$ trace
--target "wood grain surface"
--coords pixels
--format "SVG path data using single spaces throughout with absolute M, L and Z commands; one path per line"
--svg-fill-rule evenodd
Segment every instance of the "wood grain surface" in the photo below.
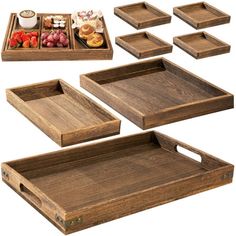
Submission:
M 216 8 L 205 2 L 200 2 L 198 3 L 190 4 L 182 6 L 176 7 L 174 7 L 173 12 L 175 15 L 184 21 L 192 26 L 196 29 L 200 29 L 214 26 L 222 24 L 229 23 L 230 21 L 230 16 L 227 14 Z
M 120 121 L 110 113 L 80 92 L 76 90 L 68 84 L 62 80 L 55 80 L 46 82 L 6 90 L 7 96 L 7 101 L 11 104 L 57 143 L 62 146 L 65 146 L 89 140 L 107 136 L 119 133 L 120 127 Z
M 233 95 L 215 86 L 173 63 L 164 58 L 160 58 L 136 63 L 101 71 L 89 73 L 81 76 L 81 86 L 105 102 L 133 122 L 142 129 L 145 129 L 157 126 L 214 112 L 226 109 L 233 108 Z
M 107 141 L 64 150 L 9 162 L 2 164 L 2 172 L 3 180 L 32 205 L 43 214 L 64 233 L 71 233 L 98 224 L 178 199 L 232 182 L 234 166 L 210 155 L 162 134 L 155 132 L 148 132 L 114 139 Z M 177 151 L 177 147 L 181 147 L 199 155 L 199 162 Z

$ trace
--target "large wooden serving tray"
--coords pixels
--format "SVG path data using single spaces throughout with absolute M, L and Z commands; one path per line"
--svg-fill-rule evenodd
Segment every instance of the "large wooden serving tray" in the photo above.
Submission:
M 51 81 L 20 87 L 9 89 L 6 90 L 7 98 L 8 102 L 14 106 L 19 111 L 37 126 L 46 134 L 58 144 L 61 146 L 65 146 L 98 138 L 109 136 L 115 134 L 119 134 L 120 128 L 120 121 L 102 107 L 86 96 L 82 93 L 72 87 L 63 80 L 53 80 Z
M 141 128 L 145 129 L 165 124 L 210 113 L 226 109 L 233 108 L 233 95 L 215 86 L 169 61 L 164 58 L 156 58 L 158 59 L 149 60 L 101 71 L 81 75 L 80 85 L 122 114 Z
M 25 61 L 48 60 L 108 60 L 112 59 L 113 55 L 113 50 L 112 46 L 106 26 L 104 18 L 101 19 L 104 25 L 104 34 L 103 34 L 105 41 L 104 45 L 107 45 L 104 47 L 95 49 L 86 47 L 81 43 L 75 39 L 74 31 L 71 26 L 72 26 L 71 14 L 48 13 L 38 14 L 38 23 L 33 30 L 39 32 L 39 39 L 41 42 L 41 33 L 50 30 L 44 29 L 42 22 L 44 17 L 50 15 L 63 15 L 66 19 L 66 26 L 65 31 L 69 37 L 70 43 L 68 48 L 51 48 L 43 47 L 41 43 L 39 44 L 38 48 L 17 49 L 13 49 L 9 48 L 8 40 L 14 31 L 21 29 L 20 24 L 19 26 L 17 15 L 16 13 L 11 13 L 9 23 L 6 34 L 2 49 L 2 61 Z
M 199 32 L 195 33 L 186 35 L 178 36 L 173 39 L 175 45 L 176 45 L 192 56 L 197 59 L 218 55 L 231 52 L 230 51 L 230 45 L 222 41 L 206 32 Z
M 173 13 L 181 19 L 192 26 L 196 29 L 200 29 L 208 27 L 210 27 L 222 24 L 229 23 L 230 21 L 230 16 L 216 8 L 205 2 L 200 2 L 198 3 L 190 4 L 182 6 L 176 7 L 173 9 Z
M 140 3 L 136 3 L 123 6 L 117 7 L 114 8 L 114 14 L 116 15 L 137 29 L 141 29 L 149 27 L 151 27 L 163 24 L 170 23 L 171 21 L 171 16 L 168 14 L 153 6 L 146 2 L 138 2 Z
M 172 45 L 159 38 L 152 34 L 148 32 L 140 32 L 138 33 L 137 33 L 116 37 L 116 44 L 118 45 L 139 59 L 150 57 L 163 54 L 172 52 Z
M 157 132 L 148 132 L 83 146 L 13 161 L 2 164 L 2 180 L 7 184 L 41 213 L 57 227 L 66 234 L 80 230 L 137 212 L 226 184 L 232 183 L 234 166 L 204 152 Z M 190 157 L 183 154 L 186 149 L 191 153 Z M 198 156 L 197 160 L 191 158 L 192 152 Z

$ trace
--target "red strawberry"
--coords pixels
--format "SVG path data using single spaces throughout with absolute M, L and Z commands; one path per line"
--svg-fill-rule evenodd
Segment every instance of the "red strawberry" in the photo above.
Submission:
M 30 41 L 30 43 L 31 47 L 36 48 L 38 46 L 38 42 L 37 37 L 33 36 Z
M 30 33 L 32 34 L 30 35 L 37 37 L 38 37 L 38 32 L 34 31 Z
M 22 36 L 24 33 L 24 31 L 17 31 L 15 32 L 14 32 L 12 37 L 14 38 L 17 34 L 18 35 Z
M 25 48 L 29 48 L 30 46 L 30 40 L 26 40 L 25 42 L 24 40 L 22 47 Z
M 31 38 L 32 36 L 31 32 L 25 34 Z
M 12 38 L 10 39 L 9 40 L 9 45 L 11 48 L 15 48 L 18 47 L 18 43 L 16 39 Z
M 20 45 L 22 43 L 22 39 L 20 35 L 18 34 L 17 34 L 13 37 L 16 41 L 17 39 L 17 41 Z
M 30 39 L 29 35 L 23 34 L 21 37 L 23 42 L 30 40 Z

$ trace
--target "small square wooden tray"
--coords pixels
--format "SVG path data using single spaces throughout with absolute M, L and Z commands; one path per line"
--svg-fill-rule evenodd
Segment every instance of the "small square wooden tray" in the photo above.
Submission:
M 19 111 L 31 121 L 60 146 L 65 146 L 82 142 L 115 134 L 119 134 L 120 128 L 120 121 L 106 110 L 86 96 L 62 80 L 53 80 L 51 81 L 20 87 L 9 89 L 6 90 L 7 98 L 8 102 L 14 106 Z
M 116 37 L 116 44 L 117 44 L 124 49 L 136 57 L 140 59 L 154 56 L 172 52 L 172 45 L 168 43 L 148 32 L 140 32 L 138 33 L 132 34 Z
M 204 58 L 221 54 L 227 53 L 231 52 L 230 51 L 231 46 L 224 42 L 205 32 L 199 32 L 191 34 L 174 37 L 173 42 L 174 40 L 174 44 L 178 46 L 186 52 L 191 55 L 195 58 L 197 59 Z
M 119 17 L 137 29 L 141 29 L 145 28 L 159 25 L 169 23 L 171 22 L 171 16 L 164 12 L 151 5 L 146 2 L 141 2 L 139 3 L 131 4 L 114 8 L 114 13 Z
M 37 31 L 39 34 L 39 43 L 37 48 L 32 48 L 11 49 L 9 45 L 8 41 L 13 32 L 17 31 L 22 29 L 18 22 L 17 14 L 13 12 L 10 16 L 9 23 L 6 34 L 5 39 L 3 44 L 1 56 L 3 61 L 30 61 L 53 60 L 108 60 L 112 59 L 113 55 L 113 50 L 112 46 L 106 26 L 104 18 L 102 16 L 101 20 L 104 26 L 104 32 L 103 34 L 105 47 L 99 48 L 90 48 L 86 47 L 75 38 L 75 31 L 72 27 L 71 14 L 49 13 L 38 13 L 38 24 L 30 31 Z M 68 37 L 69 41 L 68 47 L 64 48 L 53 48 L 43 47 L 41 41 L 41 34 L 46 31 L 51 31 L 44 28 L 43 23 L 44 17 L 50 15 L 63 15 L 66 21 L 66 26 L 64 30 Z
M 200 29 L 208 27 L 210 27 L 222 24 L 229 23 L 230 21 L 230 16 L 207 3 L 205 2 L 198 2 L 200 3 L 196 3 L 177 7 L 176 6 L 173 10 L 174 14 L 184 21 L 192 26 L 196 29 Z
M 158 59 L 149 60 L 101 71 L 81 75 L 80 85 L 84 88 L 112 107 L 133 122 L 142 129 L 145 129 L 166 124 L 177 121 L 231 108 L 233 108 L 233 95 L 215 86 L 169 61 L 164 58 L 156 58 Z
M 28 158 L 20 159 L 2 164 L 2 179 L 7 184 L 63 232 L 67 234 L 128 215 L 191 195 L 227 184 L 232 182 L 234 166 L 188 145 L 157 132 L 148 132 L 83 146 L 58 151 Z M 196 159 L 190 158 L 196 154 Z

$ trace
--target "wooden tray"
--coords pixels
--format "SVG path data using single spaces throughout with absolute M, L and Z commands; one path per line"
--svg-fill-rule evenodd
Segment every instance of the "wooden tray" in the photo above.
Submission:
M 197 33 L 185 35 L 174 37 L 174 44 L 178 46 L 186 52 L 191 55 L 197 59 L 204 58 L 221 54 L 228 53 L 230 52 L 230 45 L 229 45 L 224 42 L 205 32 L 197 32 Z
M 229 23 L 230 21 L 230 16 L 207 3 L 205 2 L 198 2 L 200 3 L 196 3 L 182 6 L 176 7 L 173 9 L 173 13 L 181 19 L 192 26 L 196 29 L 200 29 L 208 27 L 210 27 L 222 24 Z
M 116 15 L 137 29 L 141 29 L 145 28 L 159 25 L 169 23 L 171 22 L 171 16 L 164 12 L 151 5 L 146 2 L 141 2 L 139 3 L 131 4 L 114 8 L 114 14 Z
M 46 134 L 58 144 L 61 146 L 65 146 L 115 134 L 119 134 L 120 128 L 120 120 L 119 120 L 103 108 L 86 96 L 62 80 L 54 80 L 46 82 L 20 87 L 9 89 L 6 90 L 7 98 L 8 102 L 14 106 L 19 111 L 37 126 Z
M 40 43 L 38 48 L 21 49 L 21 53 L 19 50 L 9 48 L 8 40 L 13 32 L 21 29 L 20 25 L 19 25 L 17 16 L 14 12 L 10 16 L 9 24 L 7 30 L 4 42 L 3 44 L 1 56 L 3 61 L 24 61 L 47 60 L 108 60 L 112 59 L 113 55 L 113 50 L 105 23 L 104 18 L 101 19 L 104 25 L 104 38 L 106 47 L 98 48 L 89 48 L 85 47 L 82 43 L 75 38 L 74 31 L 72 28 L 71 14 L 48 13 L 38 14 L 38 23 L 33 30 L 37 30 L 39 33 L 39 38 L 40 42 L 41 42 L 41 33 L 49 30 L 43 27 L 42 20 L 45 16 L 52 15 L 63 15 L 66 20 L 66 26 L 65 31 L 69 37 L 70 43 L 68 48 L 51 48 L 43 47 L 41 43 Z
M 102 71 L 81 75 L 80 85 L 122 114 L 141 128 L 145 129 L 166 124 L 173 122 L 206 114 L 226 109 L 233 108 L 233 95 L 215 86 L 169 61 L 163 58 L 157 58 L 159 59 L 147 60 L 139 63 L 131 64 Z
M 66 234 L 80 230 L 137 212 L 207 190 L 227 184 L 232 182 L 234 166 L 176 140 L 157 132 L 148 132 L 120 138 L 85 146 L 62 150 L 37 156 L 13 161 L 2 164 L 2 180 L 7 184 L 41 213 L 57 227 Z M 197 160 L 183 154 L 181 149 L 188 150 L 192 154 L 197 155 Z
M 116 37 L 116 44 L 117 44 L 124 49 L 129 52 L 136 57 L 140 59 L 154 56 L 172 52 L 172 45 L 168 43 L 148 32 L 141 32 L 133 34 L 132 34 Z

